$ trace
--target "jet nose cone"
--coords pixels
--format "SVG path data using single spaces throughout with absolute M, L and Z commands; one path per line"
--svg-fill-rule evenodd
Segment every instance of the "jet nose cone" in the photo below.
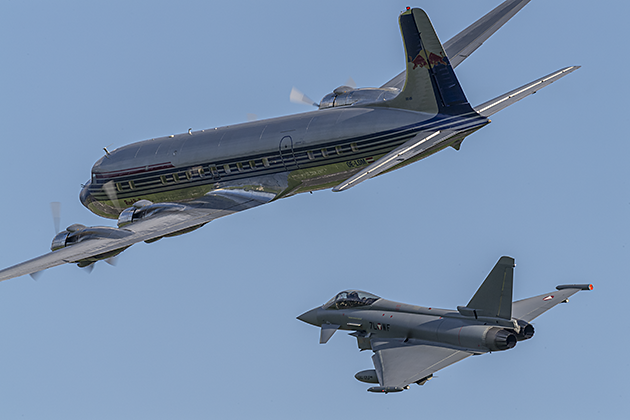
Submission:
M 319 308 L 314 308 L 316 309 L 309 310 L 296 318 L 304 322 L 313 325 L 318 326 L 320 325 L 318 320 L 317 313 Z

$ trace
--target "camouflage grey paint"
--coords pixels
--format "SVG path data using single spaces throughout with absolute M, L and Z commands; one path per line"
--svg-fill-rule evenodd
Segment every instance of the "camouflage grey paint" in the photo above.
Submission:
M 436 371 L 471 355 L 511 349 L 519 342 L 533 337 L 534 329 L 530 322 L 536 317 L 581 290 L 591 290 L 592 286 L 587 284 L 557 285 L 557 291 L 512 303 L 513 272 L 514 258 L 503 256 L 497 263 L 473 297 L 467 306 L 452 310 L 417 306 L 391 301 L 360 291 L 344 291 L 322 306 L 306 312 L 297 318 L 302 321 L 320 327 L 320 343 L 325 344 L 337 330 L 351 331 L 356 338 L 360 350 L 373 350 L 375 369 L 360 372 L 354 377 L 363 382 L 374 383 L 377 377 L 380 386 L 368 389 L 374 392 L 395 392 L 404 390 L 412 383 L 424 384 Z

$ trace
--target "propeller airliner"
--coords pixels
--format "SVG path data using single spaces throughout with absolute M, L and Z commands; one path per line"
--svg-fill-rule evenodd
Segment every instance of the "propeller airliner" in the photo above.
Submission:
M 422 9 L 408 8 L 398 17 L 405 51 L 406 70 L 378 88 L 357 88 L 342 86 L 322 98 L 315 111 L 236 125 L 183 133 L 134 143 L 109 151 L 93 166 L 90 179 L 80 192 L 80 201 L 92 212 L 103 217 L 117 219 L 117 227 L 72 225 L 54 237 L 50 253 L 0 271 L 0 281 L 41 271 L 65 263 L 74 263 L 86 268 L 100 260 L 108 260 L 138 242 L 154 242 L 161 238 L 188 233 L 218 218 L 300 193 L 332 188 L 335 192 L 345 191 L 377 175 L 406 166 L 450 146 L 458 150 L 466 137 L 488 124 L 490 116 L 576 70 L 578 66 L 566 67 L 475 107 L 470 106 L 453 70 L 530 1 L 507 0 L 442 45 L 428 17 Z

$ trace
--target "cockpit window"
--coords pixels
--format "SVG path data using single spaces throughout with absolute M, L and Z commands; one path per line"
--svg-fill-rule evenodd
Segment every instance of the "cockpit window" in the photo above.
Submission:
M 349 290 L 341 292 L 323 306 L 326 309 L 341 309 L 361 307 L 370 305 L 381 297 L 365 292 L 356 290 Z

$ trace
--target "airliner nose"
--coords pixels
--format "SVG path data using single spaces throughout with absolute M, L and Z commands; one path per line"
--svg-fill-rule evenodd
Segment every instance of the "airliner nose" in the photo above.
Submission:
M 91 181 L 88 181 L 87 183 L 82 186 L 82 189 L 80 193 L 80 201 L 85 207 L 89 209 L 88 203 L 89 204 L 91 200 L 90 191 Z
M 317 326 L 321 326 L 318 319 L 317 314 L 319 308 L 315 308 L 315 309 L 310 310 L 299 316 L 296 318 L 306 323 Z

